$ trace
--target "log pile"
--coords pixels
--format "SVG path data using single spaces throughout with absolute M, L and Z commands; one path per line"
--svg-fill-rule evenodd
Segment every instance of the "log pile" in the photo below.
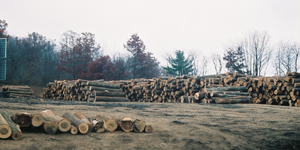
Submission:
M 119 85 L 113 83 L 108 81 L 104 81 L 103 79 L 97 80 L 85 80 L 79 79 L 77 80 L 63 80 L 61 81 L 57 80 L 53 82 L 49 82 L 47 85 L 47 88 L 44 88 L 44 93 L 41 94 L 41 97 L 46 98 L 58 99 L 72 101 L 77 101 L 98 102 L 129 102 L 129 101 L 125 96 L 124 92 L 120 89 Z
M 2 91 L 7 93 L 8 91 L 10 96 L 10 97 L 15 98 L 23 97 L 32 98 L 33 96 L 33 92 L 29 86 L 27 85 L 5 85 L 2 87 Z
M 0 98 L 9 98 L 10 96 L 10 92 L 8 91 L 2 91 L 4 92 L 0 92 Z
M 35 128 L 28 128 L 34 130 L 38 130 L 40 125 L 47 134 L 56 134 L 58 131 L 63 132 L 69 132 L 74 135 L 79 133 L 82 134 L 87 134 L 93 132 L 101 133 L 106 131 L 111 132 L 115 131 L 119 129 L 125 132 L 134 132 L 139 133 L 144 132 L 149 133 L 154 131 L 151 125 L 146 125 L 145 121 L 137 119 L 135 120 L 129 117 L 125 117 L 117 119 L 106 116 L 100 115 L 96 115 L 92 117 L 88 117 L 83 113 L 79 112 L 73 113 L 66 112 L 61 117 L 50 110 L 46 110 L 38 114 L 31 115 L 30 113 L 26 112 L 21 112 L 10 116 L 4 111 L 0 112 L 0 139 L 6 139 L 10 137 L 15 140 L 18 140 L 22 138 L 22 133 L 21 129 L 31 127 L 31 126 Z

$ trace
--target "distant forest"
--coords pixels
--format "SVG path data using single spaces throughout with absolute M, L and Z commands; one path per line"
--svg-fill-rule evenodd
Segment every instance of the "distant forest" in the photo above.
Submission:
M 270 37 L 266 32 L 253 31 L 246 37 L 235 42 L 224 48 L 223 54 L 214 53 L 209 56 L 204 56 L 198 51 L 191 51 L 185 55 L 183 50 L 177 50 L 172 54 L 166 54 L 165 58 L 168 63 L 167 66 L 160 66 L 160 64 L 153 54 L 146 51 L 145 45 L 138 34 L 132 34 L 127 41 L 124 41 L 124 47 L 131 55 L 117 54 L 113 56 L 104 55 L 100 43 L 95 42 L 95 35 L 89 32 L 79 33 L 72 31 L 67 31 L 63 33 L 58 45 L 52 40 L 36 32 L 29 33 L 27 37 L 10 36 L 7 32 L 8 23 L 4 20 L 0 20 L 0 38 L 7 38 L 7 80 L 11 84 L 44 85 L 52 80 L 77 79 L 92 79 L 119 80 L 139 78 L 150 78 L 163 76 L 197 75 L 202 76 L 206 75 L 209 62 L 217 75 L 222 72 L 229 71 L 256 76 L 265 75 L 268 68 L 272 67 L 275 75 L 284 75 L 286 71 L 298 71 L 299 67 L 298 62 L 300 51 L 299 43 L 285 42 L 278 43 L 277 45 L 270 45 L 269 41 Z

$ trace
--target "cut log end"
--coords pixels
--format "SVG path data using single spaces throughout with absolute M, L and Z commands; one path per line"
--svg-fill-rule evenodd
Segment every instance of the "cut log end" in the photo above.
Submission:
M 75 135 L 76 134 L 78 133 L 78 129 L 74 126 L 72 125 L 70 130 L 71 134 Z
M 12 131 L 11 127 L 7 124 L 3 124 L 1 125 L 0 126 L 0 138 L 5 139 L 10 137 L 12 133 Z
M 58 128 L 58 123 L 55 121 L 46 121 L 44 124 L 44 129 L 47 134 L 55 134 L 57 132 Z
M 61 120 L 60 119 L 58 126 L 59 126 L 59 130 L 62 132 L 68 132 L 71 128 L 71 124 L 69 120 L 65 119 Z
M 109 119 L 105 122 L 106 124 L 106 130 L 112 132 L 116 130 L 118 126 L 115 120 L 111 119 Z
M 154 131 L 151 125 L 146 125 L 145 128 L 145 132 L 148 133 L 152 133 Z
M 144 121 L 140 120 L 138 120 L 138 119 L 134 121 L 133 126 L 133 130 L 136 132 L 143 132 L 144 130 L 146 125 Z
M 21 139 L 22 137 L 22 132 L 20 131 L 16 131 L 12 133 L 12 139 L 17 140 Z
M 86 134 L 89 130 L 89 126 L 85 123 L 81 123 L 78 128 L 79 132 L 82 134 Z
M 129 132 L 133 130 L 133 123 L 132 119 L 128 117 L 123 117 L 125 118 L 121 119 L 120 123 L 120 127 L 126 132 Z
M 44 119 L 42 115 L 40 114 L 34 114 L 33 116 L 32 114 L 31 123 L 33 127 L 38 127 L 42 125 L 44 121 Z

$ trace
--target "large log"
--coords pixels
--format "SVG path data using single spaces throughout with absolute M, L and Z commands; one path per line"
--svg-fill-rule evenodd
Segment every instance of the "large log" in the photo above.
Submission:
M 136 132 L 140 133 L 144 131 L 146 125 L 144 121 L 137 119 L 133 122 L 133 130 Z
M 114 88 L 100 87 L 94 86 L 90 86 L 88 87 L 90 91 L 95 91 L 93 90 L 98 91 L 105 91 L 106 90 L 110 92 L 122 92 L 122 91 L 119 87 L 118 89 Z
M 204 98 L 205 98 L 206 93 L 200 92 L 198 92 L 194 94 L 196 100 L 200 100 Z
M 94 95 L 96 96 L 100 96 L 113 97 L 125 97 L 126 96 L 125 93 L 121 92 L 116 92 L 102 91 L 94 91 Z
M 62 117 L 54 113 L 50 110 L 44 110 L 46 111 L 42 111 L 41 114 L 45 120 L 50 121 L 54 121 L 58 122 L 58 129 L 62 132 L 68 132 L 70 130 L 71 126 L 71 122 L 69 120 Z
M 208 92 L 215 91 L 238 91 L 247 92 L 248 90 L 245 86 L 233 87 L 235 86 L 230 86 L 228 87 L 221 87 L 211 88 L 207 88 L 204 90 Z
M 133 129 L 133 122 L 132 118 L 128 117 L 123 117 L 125 118 L 120 119 L 120 121 L 117 121 L 118 125 L 120 126 L 123 131 L 127 132 L 131 132 Z
M 73 126 L 77 127 L 80 133 L 85 134 L 89 131 L 89 127 L 88 124 L 85 123 L 74 115 L 70 113 L 66 112 L 68 113 L 63 114 L 63 118 L 65 118 L 69 120 Z
M 115 84 L 101 82 L 97 82 L 89 81 L 87 83 L 88 86 L 93 86 L 106 87 L 111 88 L 120 89 L 120 86 Z
M 93 128 L 94 132 L 101 133 L 105 131 L 106 125 L 104 120 L 100 120 L 99 122 L 99 120 L 89 119 L 93 126 Z
M 106 127 L 105 125 L 105 130 L 112 132 L 116 130 L 118 126 L 117 122 L 115 121 L 116 120 L 111 118 L 111 117 L 100 115 L 96 115 L 96 120 L 104 120 Z
M 26 112 L 22 112 L 18 113 L 12 116 L 11 117 L 12 120 L 21 127 L 29 127 L 31 124 L 31 114 Z
M 6 139 L 10 137 L 13 131 L 11 127 L 8 122 L 7 122 L 5 118 L 8 116 L 2 116 L 2 112 L 0 115 L 0 138 L 2 139 Z
M 44 119 L 42 115 L 40 114 L 35 114 L 31 116 L 31 123 L 33 127 L 38 127 L 42 125 L 44 121 Z
M 49 134 L 55 134 L 57 132 L 58 128 L 58 122 L 54 121 L 50 121 L 44 120 L 44 122 L 43 127 L 46 133 Z
M 124 97 L 113 97 L 99 96 L 95 96 L 94 102 L 100 102 L 98 101 L 103 102 L 130 102 L 128 98 Z
M 88 132 L 91 132 L 93 129 L 93 125 L 92 124 L 84 114 L 80 112 L 76 112 L 74 115 L 85 123 L 89 126 L 89 128 Z
M 250 98 L 252 97 L 247 96 L 249 97 L 242 96 L 237 97 L 223 98 L 210 98 L 212 99 L 216 102 L 214 103 L 221 104 L 228 104 L 243 103 L 248 103 L 250 102 Z

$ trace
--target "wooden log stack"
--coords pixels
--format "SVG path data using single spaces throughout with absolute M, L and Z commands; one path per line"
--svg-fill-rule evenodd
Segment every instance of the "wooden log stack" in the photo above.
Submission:
M 5 85 L 2 87 L 2 91 L 7 93 L 8 92 L 9 92 L 9 96 L 13 98 L 25 97 L 29 98 L 33 98 L 33 92 L 31 88 L 27 85 Z M 1 93 L 0 95 L 2 95 Z
M 41 97 L 46 98 L 58 99 L 72 101 L 78 101 L 97 102 L 101 101 L 102 102 L 129 102 L 129 101 L 125 96 L 124 92 L 121 90 L 119 85 L 115 83 L 107 81 L 102 80 L 104 79 L 96 80 L 85 80 L 79 79 L 77 80 L 65 80 L 61 81 L 57 80 L 53 82 L 49 82 L 47 85 L 47 88 L 44 88 L 44 93 L 41 94 Z

